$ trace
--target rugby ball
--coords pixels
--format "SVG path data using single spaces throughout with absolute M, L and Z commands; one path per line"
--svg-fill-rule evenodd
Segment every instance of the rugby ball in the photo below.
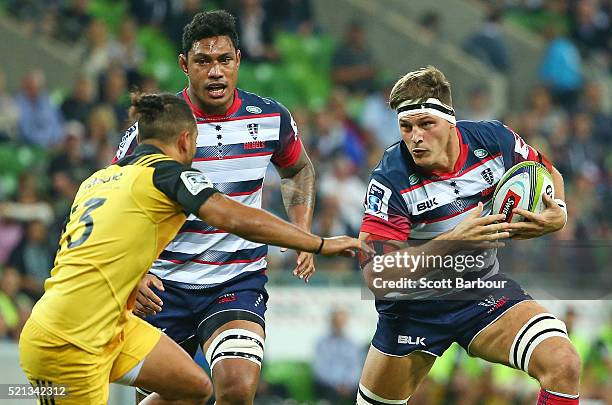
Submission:
M 507 171 L 497 185 L 493 197 L 492 214 L 506 214 L 506 222 L 512 223 L 524 221 L 524 217 L 511 211 L 515 208 L 520 208 L 535 213 L 541 213 L 545 207 L 542 197 L 543 193 L 545 193 L 554 199 L 554 188 L 551 175 L 543 165 L 539 163 L 531 161 L 525 161 L 514 166 Z

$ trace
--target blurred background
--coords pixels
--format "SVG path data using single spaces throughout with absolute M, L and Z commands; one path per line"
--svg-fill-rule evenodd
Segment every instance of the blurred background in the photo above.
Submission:
M 54 257 L 60 230 L 80 181 L 110 162 L 127 122 L 130 89 L 180 91 L 187 83 L 176 62 L 183 27 L 198 11 L 225 8 L 237 16 L 243 57 L 238 84 L 242 89 L 279 100 L 291 110 L 318 175 L 318 198 L 313 230 L 321 235 L 358 234 L 368 176 L 386 147 L 400 139 L 395 114 L 385 105 L 391 86 L 404 73 L 429 64 L 437 65 L 451 81 L 458 119 L 500 119 L 549 157 L 564 175 L 570 218 L 564 230 L 554 235 L 557 240 L 604 241 L 603 265 L 610 271 L 612 155 L 612 43 L 611 22 L 612 0 L 410 0 L 0 0 L 0 237 L 0 382 L 26 382 L 19 369 L 16 341 L 34 302 L 40 297 Z M 361 298 L 361 277 L 355 263 L 347 260 L 318 260 L 318 272 L 307 286 L 291 277 L 295 255 L 270 249 L 266 357 L 257 404 L 354 404 L 354 393 L 377 317 L 372 302 Z M 436 364 L 410 404 L 535 404 L 538 384 L 518 372 L 472 359 L 454 345 Z M 565 321 L 583 360 L 584 372 L 581 394 L 582 404 L 612 404 L 612 299 L 593 301 L 547 301 L 543 304 Z M 264 208 L 284 216 L 277 174 L 271 168 L 264 189 Z M 110 404 L 131 404 L 131 389 L 114 389 Z

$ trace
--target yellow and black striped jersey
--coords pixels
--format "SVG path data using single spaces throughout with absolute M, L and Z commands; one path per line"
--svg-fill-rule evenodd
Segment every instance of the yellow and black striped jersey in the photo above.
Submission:
M 128 311 L 132 310 L 136 286 L 163 249 L 175 236 L 189 213 L 197 214 L 200 207 L 216 190 L 203 173 L 174 161 L 152 145 L 143 144 L 131 155 L 106 168 L 96 172 L 82 183 L 77 193 L 62 236 L 51 277 L 45 281 L 45 294 L 34 307 L 31 318 L 48 331 L 89 352 L 100 353 L 105 345 L 121 332 Z

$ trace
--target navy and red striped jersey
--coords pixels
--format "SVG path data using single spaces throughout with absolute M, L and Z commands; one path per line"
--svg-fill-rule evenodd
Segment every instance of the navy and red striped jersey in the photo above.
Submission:
M 484 205 L 483 215 L 490 214 L 493 193 L 497 184 L 507 170 L 516 164 L 526 160 L 539 161 L 543 158 L 516 133 L 498 121 L 457 121 L 456 131 L 460 144 L 460 154 L 452 173 L 434 175 L 423 171 L 414 162 L 405 143 L 401 141 L 388 148 L 371 176 L 365 201 L 365 211 L 361 231 L 374 235 L 378 238 L 404 241 L 410 239 L 431 239 L 457 226 L 481 201 Z
M 197 149 L 192 166 L 205 173 L 216 189 L 236 200 L 253 207 L 260 208 L 265 174 L 270 162 L 279 167 L 291 166 L 298 160 L 302 147 L 297 127 L 288 110 L 278 102 L 238 89 L 237 88 L 233 104 L 224 116 L 208 116 L 190 101 L 186 89 L 179 93 L 189 104 L 196 118 L 198 131 Z M 150 271 L 160 278 L 181 283 L 187 288 L 202 288 L 219 285 L 249 272 L 262 271 L 266 266 L 267 245 L 248 241 L 210 226 L 191 214 L 178 234 L 164 250 Z M 126 133 L 117 152 L 116 160 L 131 153 L 137 143 L 137 122 Z

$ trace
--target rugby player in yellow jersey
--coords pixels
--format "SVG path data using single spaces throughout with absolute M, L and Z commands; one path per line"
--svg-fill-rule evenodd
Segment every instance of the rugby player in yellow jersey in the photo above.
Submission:
M 82 183 L 77 193 L 62 237 L 51 277 L 45 282 L 45 294 L 35 306 L 19 341 L 21 366 L 33 386 L 44 388 L 38 400 L 42 404 L 107 404 L 110 382 L 142 387 L 153 392 L 141 404 L 203 404 L 211 394 L 212 386 L 208 377 L 179 346 L 160 331 L 132 314 L 136 286 L 160 252 L 173 238 L 186 219 L 186 214 L 192 213 L 213 226 L 256 242 L 272 244 L 307 252 L 352 255 L 354 249 L 361 249 L 361 241 L 344 236 L 324 239 L 304 231 L 264 211 L 243 205 L 219 193 L 204 174 L 190 167 L 196 148 L 196 124 L 191 110 L 184 100 L 169 94 L 148 94 L 134 97 L 132 104 L 139 123 L 140 145 L 133 154 L 94 174 Z M 48 388 L 66 386 L 67 396 L 61 396 L 61 391 Z

